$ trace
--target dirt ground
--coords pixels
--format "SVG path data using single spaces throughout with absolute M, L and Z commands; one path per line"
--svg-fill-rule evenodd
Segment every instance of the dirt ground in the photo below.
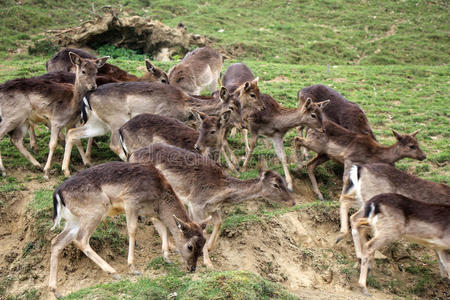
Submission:
M 300 211 L 290 212 L 268 220 L 250 224 L 231 230 L 223 230 L 216 246 L 211 254 L 216 270 L 231 270 L 238 269 L 256 272 L 268 279 L 281 284 L 288 290 L 304 299 L 369 299 L 358 290 L 359 266 L 354 255 L 353 248 L 349 238 L 336 245 L 335 241 L 339 228 L 337 207 L 325 209 L 311 207 Z M 50 240 L 56 235 L 52 231 L 45 232 L 45 240 L 49 243 L 34 251 L 24 251 L 36 242 L 36 233 L 27 206 L 37 189 L 53 189 L 57 183 L 55 179 L 45 182 L 34 180 L 24 182 L 25 190 L 4 193 L 0 193 L 0 232 L 0 275 L 2 285 L 6 287 L 6 295 L 18 295 L 35 288 L 42 299 L 52 299 L 53 295 L 47 292 L 50 251 Z M 383 286 L 394 279 L 406 282 L 403 286 L 380 290 L 369 286 L 373 299 L 392 299 L 406 296 L 412 298 L 444 298 L 448 285 L 444 280 L 439 279 L 439 271 L 436 264 L 430 267 L 431 277 L 435 282 L 432 291 L 427 291 L 420 297 L 407 293 L 420 280 L 400 267 L 411 261 L 423 264 L 422 257 L 433 256 L 433 252 L 420 247 L 414 254 L 414 258 L 409 257 L 409 251 L 402 260 L 397 261 L 390 255 L 392 248 L 382 252 L 388 257 L 381 261 L 372 273 L 375 279 Z M 63 295 L 95 284 L 113 281 L 111 277 L 105 273 L 73 246 L 69 246 L 64 250 L 59 262 L 58 285 Z M 154 277 L 160 275 L 159 270 L 144 269 L 146 265 L 153 259 L 161 256 L 161 244 L 159 236 L 149 222 L 145 221 L 139 225 L 137 236 L 136 263 L 145 276 Z M 138 277 L 127 274 L 126 248 L 122 254 L 107 244 L 93 243 L 93 248 L 125 278 L 135 281 Z M 300 201 L 305 202 L 313 201 L 311 190 L 305 187 L 308 183 L 296 179 L 296 191 L 301 191 L 304 196 Z M 256 201 L 250 201 L 243 206 L 250 212 L 255 212 L 262 204 Z M 13 171 L 11 175 L 21 180 L 26 174 L 20 171 Z M 396 251 L 406 251 L 408 243 L 399 243 Z M 180 261 L 179 255 L 173 252 L 170 257 L 175 261 Z M 227 207 L 224 210 L 225 215 L 235 208 Z M 126 235 L 126 228 L 124 223 L 121 231 Z M 14 278 L 8 284 L 6 282 L 7 278 Z M 205 271 L 205 267 L 200 267 L 199 272 Z

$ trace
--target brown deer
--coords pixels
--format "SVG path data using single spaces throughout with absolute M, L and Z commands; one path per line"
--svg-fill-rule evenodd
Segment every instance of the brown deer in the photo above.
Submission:
M 47 162 L 44 168 L 44 177 L 48 178 L 48 175 L 54 151 L 57 144 L 58 135 L 63 128 L 72 128 L 77 124 L 80 118 L 80 105 L 84 96 L 88 91 L 93 90 L 97 87 L 95 80 L 97 69 L 101 67 L 106 61 L 108 57 L 96 59 L 83 59 L 73 52 L 68 55 L 76 67 L 76 77 L 74 85 L 33 79 L 17 79 L 8 82 L 0 86 L 0 104 L 1 108 L 0 139 L 7 133 L 10 133 L 12 142 L 18 149 L 33 165 L 40 167 L 40 164 L 37 162 L 23 145 L 23 138 L 30 123 L 42 122 L 51 127 L 51 134 L 49 146 L 49 153 Z M 77 147 L 83 158 L 84 155 L 81 143 L 77 143 Z M 5 169 L 0 158 L 0 168 L 5 176 Z
M 175 240 L 176 246 L 187 268 L 191 272 L 195 271 L 198 257 L 201 253 L 205 242 L 202 232 L 202 228 L 205 224 L 200 225 L 191 221 L 184 206 L 177 197 L 170 185 L 161 173 L 151 164 L 131 164 L 123 162 L 108 162 L 80 172 L 64 182 L 56 189 L 53 195 L 54 213 L 52 230 L 59 226 L 61 219 L 66 220 L 63 231 L 52 240 L 50 267 L 49 289 L 58 297 L 62 297 L 57 290 L 58 257 L 62 250 L 71 242 L 104 271 L 119 279 L 118 272 L 99 256 L 89 245 L 89 239 L 100 222 L 107 216 L 112 216 L 125 213 L 129 239 L 128 264 L 131 273 L 140 274 L 134 266 L 134 250 L 138 216 L 149 216 L 163 241 L 162 246 L 164 259 L 169 262 L 168 253 L 167 228 Z
M 167 74 L 161 69 L 155 66 L 146 58 L 146 72 L 141 78 L 128 73 L 114 65 L 106 63 L 98 71 L 98 75 L 109 78 L 109 80 L 120 82 L 123 81 L 146 81 L 150 82 L 157 81 L 168 84 L 169 83 Z M 83 58 L 92 59 L 97 59 L 97 57 L 83 50 L 74 48 L 65 48 L 53 56 L 50 60 L 46 62 L 46 66 L 47 72 L 56 72 L 61 71 L 74 73 L 75 69 L 72 64 L 69 57 L 69 52 L 75 53 Z
M 450 205 L 436 204 L 425 203 L 421 201 L 417 201 L 399 194 L 389 193 L 384 193 L 375 196 L 365 203 L 361 211 L 363 211 L 363 218 L 357 219 L 355 226 L 358 235 L 364 235 L 366 230 L 361 230 L 362 225 L 369 225 L 374 233 L 372 239 L 363 245 L 362 249 L 361 266 L 359 284 L 364 294 L 369 295 L 366 284 L 370 258 L 373 259 L 375 251 L 403 237 L 405 237 L 411 241 L 431 247 L 437 252 L 439 261 L 442 266 L 441 271 L 444 270 L 448 279 L 450 279 L 450 263 L 447 251 L 450 251 Z
M 181 62 L 170 69 L 168 74 L 170 84 L 178 87 L 190 95 L 196 95 L 200 94 L 202 90 L 207 90 L 213 92 L 217 90 L 217 86 L 219 82 L 220 74 L 223 63 L 223 56 L 213 49 L 207 46 L 205 47 L 199 48 L 187 54 Z
M 214 229 L 203 250 L 204 263 L 208 267 L 213 267 L 208 253 L 212 248 L 218 236 L 221 223 L 220 208 L 225 203 L 236 203 L 259 197 L 284 203 L 288 205 L 296 204 L 291 194 L 287 189 L 284 179 L 274 171 L 266 171 L 261 173 L 259 178 L 248 180 L 240 180 L 226 175 L 222 169 L 213 161 L 199 154 L 168 145 L 160 144 L 154 144 L 132 153 L 129 158 L 129 162 L 151 162 L 162 172 L 172 186 L 177 195 L 188 207 L 189 214 L 194 221 L 204 219 L 208 215 L 212 216 L 214 224 Z
M 255 77 L 249 67 L 242 63 L 234 63 L 229 66 L 225 72 L 222 79 L 222 85 L 228 90 L 231 95 L 243 84 L 248 81 L 249 82 L 254 81 Z
M 309 130 L 306 139 L 299 137 L 295 137 L 295 144 L 296 148 L 303 146 L 317 153 L 315 157 L 307 163 L 307 171 L 313 187 L 313 190 L 321 201 L 324 198 L 318 188 L 318 184 L 314 175 L 314 170 L 317 166 L 331 158 L 331 159 L 341 163 L 347 168 L 344 174 L 348 175 L 348 168 L 352 163 L 370 163 L 381 162 L 393 164 L 397 161 L 406 157 L 422 160 L 426 158 L 421 150 L 415 137 L 419 130 L 414 132 L 409 135 L 402 135 L 393 130 L 393 133 L 397 141 L 394 145 L 388 146 L 381 145 L 369 135 L 365 134 L 358 134 L 343 127 L 332 121 L 327 120 L 323 120 L 323 126 L 324 132 L 320 132 L 315 130 Z M 344 181 L 347 177 L 348 176 L 344 176 Z
M 329 120 L 353 132 L 361 134 L 367 134 L 375 140 L 376 139 L 371 129 L 366 116 L 362 109 L 355 103 L 348 100 L 335 90 L 327 86 L 319 84 L 306 87 L 299 91 L 297 95 L 299 105 L 304 104 L 307 99 L 311 99 L 314 102 L 320 102 L 326 100 L 330 100 L 329 104 L 323 109 L 324 116 Z M 303 165 L 304 158 L 309 156 L 305 148 L 296 147 L 297 158 L 299 167 Z M 319 154 L 320 158 L 316 159 L 316 167 L 330 159 L 324 154 Z M 303 138 L 303 131 L 304 127 L 299 127 L 299 135 Z M 301 154 L 303 148 L 303 154 Z
M 243 170 L 247 169 L 252 153 L 256 145 L 258 135 L 262 135 L 272 140 L 276 154 L 282 163 L 288 185 L 289 190 L 293 191 L 293 185 L 291 176 L 288 168 L 286 155 L 283 143 L 283 139 L 288 130 L 298 126 L 305 125 L 311 128 L 322 128 L 322 109 L 327 105 L 328 101 L 318 103 L 314 103 L 309 99 L 301 106 L 295 109 L 283 107 L 270 96 L 259 92 L 256 79 L 251 82 L 247 82 L 235 91 L 239 94 L 242 107 L 243 120 L 246 124 L 250 134 L 249 144 L 244 163 Z
M 406 173 L 388 164 L 380 163 L 370 163 L 372 164 L 354 165 L 351 166 L 349 180 L 344 182 L 344 192 L 342 198 L 344 200 L 341 204 L 341 216 L 345 217 L 347 223 L 347 214 L 350 207 L 356 203 L 355 198 L 359 204 L 358 208 L 360 208 L 370 199 L 378 194 L 387 193 L 396 193 L 412 199 L 418 200 L 425 203 L 450 205 L 450 186 L 429 181 Z M 361 241 L 355 230 L 356 221 L 363 216 L 361 210 L 351 216 L 350 220 L 352 227 L 352 233 L 355 246 L 356 257 L 361 258 L 361 245 L 365 240 Z M 338 241 L 345 235 L 342 234 Z M 344 225 L 348 226 L 346 222 Z

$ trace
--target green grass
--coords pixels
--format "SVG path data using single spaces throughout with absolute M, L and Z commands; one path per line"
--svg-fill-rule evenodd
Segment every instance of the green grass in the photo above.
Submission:
M 225 271 L 223 272 L 210 272 L 202 274 L 195 280 L 192 275 L 184 273 L 173 273 L 153 279 L 146 278 L 144 277 L 133 283 L 127 280 L 114 283 L 102 284 L 75 292 L 63 299 L 125 299 L 158 299 L 168 299 L 168 295 L 178 294 L 175 299 L 196 299 L 200 300 L 219 299 L 299 299 L 287 292 L 277 284 L 267 281 L 260 276 L 254 273 L 245 271 Z

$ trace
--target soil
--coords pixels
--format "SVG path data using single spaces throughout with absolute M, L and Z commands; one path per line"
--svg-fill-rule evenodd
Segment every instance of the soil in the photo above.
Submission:
M 255 272 L 270 280 L 278 283 L 303 299 L 369 299 L 359 291 L 357 284 L 359 273 L 359 266 L 354 255 L 353 246 L 349 239 L 334 244 L 339 228 L 338 207 L 325 208 L 310 207 L 299 211 L 291 212 L 266 220 L 249 224 L 230 230 L 223 230 L 211 255 L 216 270 L 242 269 Z M 10 175 L 15 177 L 25 185 L 25 190 L 4 193 L 0 193 L 0 284 L 0 299 L 2 298 L 1 287 L 6 288 L 6 295 L 20 295 L 35 288 L 41 299 L 54 299 L 53 295 L 47 291 L 50 253 L 50 241 L 57 234 L 48 230 L 45 234 L 43 246 L 37 245 L 37 234 L 33 227 L 34 221 L 26 205 L 32 200 L 34 192 L 39 189 L 53 189 L 58 182 L 54 179 L 44 182 L 37 179 L 24 179 L 37 177 L 41 173 L 29 171 L 12 171 Z M 395 250 L 391 247 L 382 251 L 386 258 L 378 260 L 378 265 L 371 273 L 381 287 L 368 287 L 373 299 L 391 299 L 400 297 L 421 298 L 444 298 L 449 284 L 440 278 L 437 263 L 427 267 L 430 274 L 432 290 L 425 291 L 419 296 L 409 293 L 420 279 L 419 275 L 414 275 L 405 271 L 405 267 L 412 263 L 426 265 L 426 257 L 434 257 L 434 252 L 419 246 L 414 248 L 412 255 L 408 243 L 400 242 L 395 244 Z M 74 291 L 100 283 L 115 281 L 100 269 L 75 247 L 69 245 L 62 253 L 59 263 L 58 284 L 60 291 L 64 296 Z M 140 222 L 137 234 L 136 265 L 143 272 L 144 276 L 153 277 L 161 275 L 160 270 L 146 269 L 147 264 L 153 259 L 161 256 L 161 240 L 149 221 Z M 91 241 L 94 250 L 114 267 L 124 279 L 136 280 L 140 277 L 128 275 L 126 249 L 121 251 L 107 242 Z M 297 179 L 295 183 L 295 191 L 303 193 L 297 202 L 302 203 L 314 201 L 309 182 Z M 257 200 L 240 205 L 253 214 L 265 207 L 265 203 Z M 223 211 L 224 215 L 230 214 L 236 207 L 225 207 Z M 177 253 L 171 253 L 171 259 L 180 263 L 181 259 Z M 403 285 L 386 287 L 389 282 L 403 282 Z M 126 235 L 126 224 L 119 229 Z M 198 271 L 202 272 L 206 268 L 202 266 Z

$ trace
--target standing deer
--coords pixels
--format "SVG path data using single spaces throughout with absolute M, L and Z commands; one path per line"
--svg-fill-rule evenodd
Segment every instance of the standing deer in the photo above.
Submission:
M 386 193 L 375 196 L 365 203 L 361 210 L 363 213 L 363 218 L 357 219 L 355 226 L 356 234 L 360 236 L 365 235 L 365 230 L 361 230 L 362 225 L 369 225 L 374 233 L 373 238 L 362 246 L 361 261 L 361 269 L 360 273 L 359 284 L 364 294 L 369 295 L 366 284 L 367 277 L 369 266 L 369 260 L 373 259 L 375 251 L 403 237 L 415 242 L 431 247 L 437 252 L 441 270 L 445 272 L 448 279 L 450 279 L 450 262 L 448 256 L 448 252 L 450 249 L 450 205 L 424 203 L 424 202 L 414 200 L 399 194 Z
M 311 128 L 322 128 L 322 109 L 328 104 L 328 100 L 317 104 L 309 100 L 297 108 L 293 109 L 284 107 L 277 103 L 270 95 L 260 94 L 256 79 L 251 82 L 247 82 L 235 91 L 239 94 L 242 107 L 243 120 L 247 125 L 250 135 L 249 144 L 243 168 L 245 170 L 247 169 L 252 153 L 256 145 L 258 135 L 262 135 L 271 139 L 273 143 L 275 151 L 282 164 L 289 190 L 293 191 L 293 185 L 291 176 L 288 168 L 286 155 L 283 143 L 283 139 L 288 130 L 298 126 L 305 125 Z
M 349 180 L 344 183 L 343 203 L 341 205 L 341 213 L 347 212 L 349 207 L 355 202 L 355 197 L 359 204 L 359 208 L 365 205 L 367 201 L 378 194 L 387 193 L 396 193 L 412 199 L 431 204 L 439 204 L 450 205 L 450 186 L 429 181 L 406 173 L 388 164 L 380 163 L 370 163 L 372 164 L 354 165 L 351 166 Z M 363 216 L 363 211 L 361 210 L 351 216 L 350 220 L 352 227 L 352 233 L 355 246 L 356 257 L 361 258 L 361 244 L 365 244 L 365 240 L 361 241 L 355 229 L 357 220 Z
M 212 216 L 214 224 L 214 229 L 203 250 L 204 263 L 208 267 L 212 268 L 212 263 L 209 257 L 209 252 L 212 248 L 218 236 L 221 223 L 220 208 L 224 203 L 238 203 L 250 199 L 261 197 L 291 205 L 295 204 L 291 194 L 287 189 L 284 179 L 274 171 L 261 172 L 260 177 L 256 179 L 246 180 L 240 180 L 226 175 L 220 167 L 213 161 L 198 154 L 169 145 L 159 144 L 154 144 L 132 153 L 129 158 L 129 162 L 150 162 L 162 172 L 172 186 L 177 195 L 188 207 L 189 214 L 195 222 L 202 220 L 208 215 Z
M 406 157 L 422 160 L 426 158 L 421 150 L 415 137 L 419 130 L 414 132 L 409 135 L 402 135 L 393 130 L 393 133 L 397 141 L 394 145 L 388 146 L 381 145 L 369 135 L 365 134 L 358 134 L 343 127 L 332 121 L 327 120 L 323 120 L 323 126 L 324 132 L 319 132 L 315 130 L 309 130 L 306 139 L 299 137 L 295 137 L 295 144 L 296 148 L 303 146 L 317 153 L 315 157 L 307 163 L 307 171 L 313 187 L 313 190 L 321 201 L 324 198 L 319 190 L 317 182 L 314 174 L 314 170 L 317 166 L 331 158 L 336 161 L 344 164 L 344 181 L 347 177 L 348 169 L 352 163 L 370 163 L 381 162 L 393 164 L 397 161 Z
M 146 81 L 150 82 L 157 81 L 168 84 L 169 83 L 167 74 L 161 69 L 155 66 L 146 58 L 146 72 L 141 78 L 128 73 L 114 65 L 106 63 L 98 70 L 98 75 L 108 78 L 112 81 Z M 74 73 L 75 69 L 72 64 L 69 57 L 69 52 L 75 53 L 82 58 L 93 59 L 98 58 L 83 50 L 74 48 L 65 48 L 53 56 L 50 60 L 46 62 L 46 66 L 47 72 L 56 72 L 61 71 Z
M 220 74 L 223 63 L 223 56 L 213 49 L 207 46 L 205 47 L 199 48 L 187 54 L 181 62 L 170 69 L 168 75 L 170 84 L 178 87 L 190 95 L 197 95 L 201 93 L 201 91 L 206 90 L 213 92 L 217 90 L 217 86 L 219 82 Z
M 1 110 L 0 135 L 0 140 L 6 133 L 10 133 L 12 142 L 25 157 L 35 166 L 41 167 L 39 163 L 37 162 L 23 145 L 23 138 L 30 123 L 43 122 L 51 127 L 51 134 L 49 146 L 49 153 L 47 162 L 44 168 L 44 177 L 48 179 L 48 175 L 54 151 L 56 147 L 58 136 L 62 128 L 73 128 L 78 122 L 80 118 L 80 105 L 84 96 L 88 91 L 93 90 L 97 87 L 95 80 L 97 69 L 101 67 L 109 57 L 105 57 L 98 59 L 84 59 L 74 53 L 69 53 L 70 58 L 76 67 L 76 77 L 74 85 L 33 79 L 18 79 L 10 81 L 0 86 L 0 104 Z M 81 143 L 77 143 L 77 148 L 84 159 L 84 155 Z M 7 174 L 0 158 L 0 167 L 3 175 Z
M 202 228 L 205 224 L 200 225 L 191 221 L 184 207 L 163 175 L 152 164 L 131 164 L 123 162 L 108 162 L 80 172 L 64 182 L 56 189 L 53 195 L 54 213 L 52 230 L 59 226 L 61 219 L 66 219 L 64 230 L 52 240 L 50 267 L 49 288 L 57 297 L 61 297 L 57 290 L 58 257 L 62 250 L 71 242 L 104 271 L 119 279 L 117 271 L 106 262 L 93 250 L 89 244 L 90 237 L 101 221 L 107 216 L 112 216 L 125 213 L 129 238 L 128 265 L 131 273 L 140 274 L 134 266 L 134 250 L 138 216 L 149 216 L 163 241 L 162 246 L 164 258 L 169 263 L 168 253 L 167 228 L 174 238 L 176 246 L 187 268 L 191 272 L 195 271 L 198 257 L 201 253 L 205 242 L 202 232 Z
M 225 72 L 222 79 L 222 85 L 228 90 L 231 95 L 243 84 L 248 81 L 249 82 L 254 81 L 255 77 L 249 67 L 242 63 L 234 63 L 229 66 Z

